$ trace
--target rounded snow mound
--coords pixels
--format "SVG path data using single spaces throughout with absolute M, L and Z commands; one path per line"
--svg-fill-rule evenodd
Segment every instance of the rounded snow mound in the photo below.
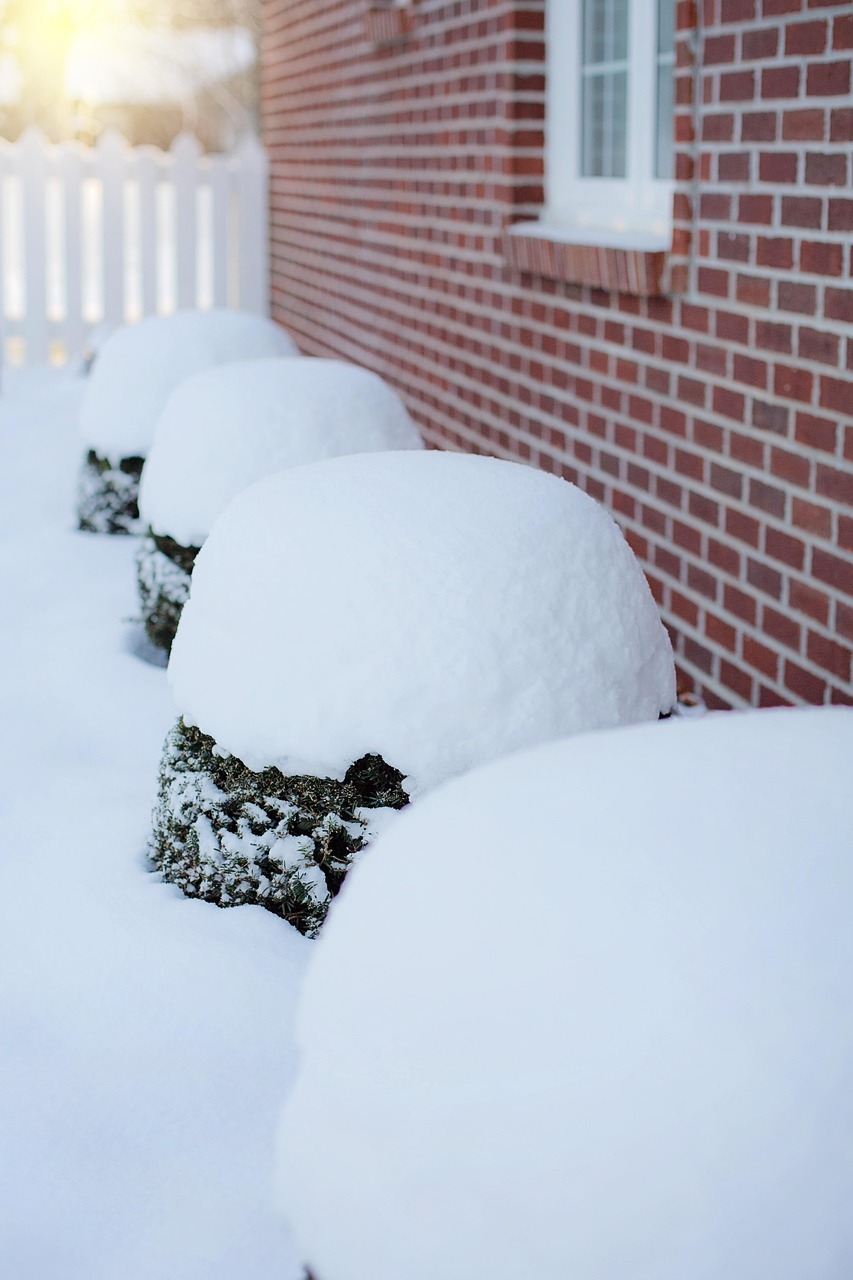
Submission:
M 158 533 L 167 533 L 183 544 L 201 546 L 216 516 L 241 489 L 273 472 L 344 454 L 423 447 L 421 438 L 398 394 L 374 372 L 335 359 L 305 358 L 246 361 L 204 371 L 185 381 L 172 393 L 156 425 L 140 491 L 140 509 L 144 520 Z
M 835 708 L 738 713 L 582 736 L 497 761 L 428 796 L 399 817 L 352 873 L 330 913 L 304 988 L 300 1015 L 301 1073 L 282 1119 L 279 1144 L 280 1203 L 297 1231 L 304 1258 L 323 1280 L 444 1280 L 599 1277 L 609 1280 L 846 1280 L 853 1260 L 853 986 L 852 711 Z
M 168 316 L 153 316 L 115 330 L 100 346 L 89 376 L 80 415 L 80 426 L 86 444 L 101 456 L 114 461 L 124 457 L 147 456 L 155 424 L 174 388 L 184 379 L 206 368 L 235 360 L 299 354 L 294 343 L 282 328 L 262 316 L 231 310 L 184 311 Z
M 396 452 L 342 457 L 276 474 L 242 491 L 216 521 L 196 561 L 191 592 L 173 645 L 169 674 L 180 713 L 254 771 L 273 765 L 286 774 L 343 778 L 349 764 L 375 754 L 405 775 L 409 796 L 508 750 L 587 729 L 657 718 L 676 699 L 672 650 L 640 567 L 611 517 L 582 491 L 560 479 L 518 464 L 477 456 L 431 452 Z

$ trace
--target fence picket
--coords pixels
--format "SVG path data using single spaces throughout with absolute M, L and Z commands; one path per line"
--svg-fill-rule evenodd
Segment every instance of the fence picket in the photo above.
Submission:
M 32 127 L 25 131 L 20 144 L 21 175 L 23 184 L 23 266 L 26 303 L 23 324 L 27 362 L 40 362 L 47 359 L 49 351 L 46 280 L 46 154 L 47 140 L 38 128 Z
M 64 320 L 65 344 L 69 353 L 76 354 L 84 349 L 85 327 L 83 319 L 83 283 L 82 190 L 84 162 L 81 148 L 76 144 L 67 144 L 61 149 L 57 164 L 57 172 L 63 186 L 64 198 Z
M 111 128 L 103 134 L 97 145 L 97 163 L 102 185 L 103 318 L 108 324 L 118 324 L 124 320 L 124 305 L 125 217 L 124 192 L 127 163 L 127 146 L 121 135 Z
M 117 324 L 178 307 L 231 306 L 266 313 L 268 280 L 266 155 L 257 139 L 248 136 L 231 155 L 203 156 L 199 142 L 189 134 L 180 135 L 168 154 L 150 146 L 131 149 L 119 134 L 108 130 L 94 149 L 68 142 L 54 147 L 38 129 L 30 129 L 15 143 L 0 141 L 0 365 L 9 341 L 15 340 L 14 355 L 31 363 L 47 359 L 55 337 L 68 357 L 78 354 L 91 330 L 102 321 Z
M 234 163 L 237 173 L 237 188 L 239 196 L 238 232 L 240 271 L 240 287 L 239 306 L 245 310 L 266 314 L 268 310 L 269 238 L 267 200 L 268 164 L 266 153 L 257 136 L 246 134 L 235 151 Z
M 211 193 L 211 245 L 213 306 L 218 307 L 227 307 L 229 297 L 229 210 L 231 186 L 228 157 L 215 155 L 210 161 L 209 182 Z
M 191 135 L 183 132 L 175 141 L 171 149 L 175 198 L 176 293 L 178 308 L 191 308 L 197 304 L 197 250 L 198 228 L 197 193 L 199 159 L 201 154 L 200 143 Z
M 158 306 L 157 220 L 156 215 L 156 192 L 162 155 L 156 148 L 147 146 L 136 149 L 136 175 L 138 186 L 139 214 L 139 241 L 138 246 L 140 281 L 140 304 L 142 316 L 156 313 Z

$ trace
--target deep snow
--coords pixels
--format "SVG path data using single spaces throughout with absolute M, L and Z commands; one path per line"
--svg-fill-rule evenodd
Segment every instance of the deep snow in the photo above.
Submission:
M 369 753 L 404 773 L 410 797 L 508 750 L 588 729 L 653 719 L 674 706 L 675 674 L 670 643 L 640 566 L 610 514 L 576 486 L 518 463 L 465 454 L 399 451 L 333 458 L 270 476 L 242 491 L 217 518 L 199 555 L 171 654 L 169 676 L 181 714 L 254 771 L 275 764 L 283 773 L 343 777 L 349 765 Z
M 323 1280 L 840 1280 L 853 1276 L 853 931 L 853 789 L 853 709 L 823 708 L 722 714 L 578 736 L 505 758 L 442 787 L 402 813 L 352 872 L 330 911 L 304 989 L 299 1021 L 304 1060 L 282 1122 L 282 1206 L 291 1214 L 309 1260 Z
M 250 484 L 274 472 L 344 454 L 400 449 L 423 449 L 423 442 L 398 393 L 372 371 L 343 361 L 313 357 L 253 359 L 207 369 L 182 382 L 170 396 L 156 424 L 140 488 L 139 503 L 143 523 L 158 534 L 170 536 L 184 546 L 201 546 L 214 520 L 234 496 Z
M 288 334 L 266 317 L 233 310 L 215 309 L 207 311 L 181 311 L 165 316 L 149 316 L 134 324 L 121 326 L 108 335 L 100 344 L 80 404 L 80 431 L 87 447 L 116 464 L 123 457 L 147 457 L 155 424 L 172 391 L 186 378 L 207 368 L 239 360 L 297 355 L 299 350 Z
M 185 898 L 145 870 L 144 857 L 162 742 L 176 715 L 164 673 L 130 653 L 133 630 L 121 621 L 134 613 L 134 540 L 73 533 L 73 501 L 79 442 L 75 420 L 84 382 L 54 371 L 4 373 L 0 410 L 0 671 L 0 778 L 0 1277 L 23 1280 L 295 1280 L 303 1274 L 287 1230 L 271 1206 L 269 1186 L 274 1122 L 293 1073 L 292 1006 L 311 944 L 260 908 L 225 910 Z

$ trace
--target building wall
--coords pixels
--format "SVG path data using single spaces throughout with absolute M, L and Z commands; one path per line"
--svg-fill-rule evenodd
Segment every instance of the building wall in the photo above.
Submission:
M 262 119 L 272 162 L 273 312 L 308 353 L 341 356 L 376 369 L 399 388 L 431 443 L 521 459 L 574 480 L 611 509 L 640 557 L 676 646 L 683 686 L 699 688 L 713 705 L 850 702 L 853 640 L 853 381 L 851 5 L 824 0 L 711 0 L 678 2 L 676 251 L 665 274 L 680 294 L 641 297 L 590 284 L 523 271 L 507 257 L 506 226 L 535 214 L 542 198 L 544 87 L 543 0 L 414 0 L 415 28 L 405 42 L 380 48 L 365 35 L 366 0 L 266 0 Z

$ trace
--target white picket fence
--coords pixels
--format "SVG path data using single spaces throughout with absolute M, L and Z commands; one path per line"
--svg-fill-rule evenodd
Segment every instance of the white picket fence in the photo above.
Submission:
M 183 133 L 167 153 L 147 145 L 132 149 L 116 131 L 107 131 L 92 149 L 73 142 L 53 145 L 36 129 L 30 129 L 15 143 L 0 140 L 0 357 L 19 364 L 66 360 L 82 353 L 94 328 L 132 321 L 150 314 L 166 314 L 178 308 L 236 307 L 265 314 L 268 308 L 267 159 L 256 137 L 247 137 L 231 155 L 204 155 L 196 138 Z

